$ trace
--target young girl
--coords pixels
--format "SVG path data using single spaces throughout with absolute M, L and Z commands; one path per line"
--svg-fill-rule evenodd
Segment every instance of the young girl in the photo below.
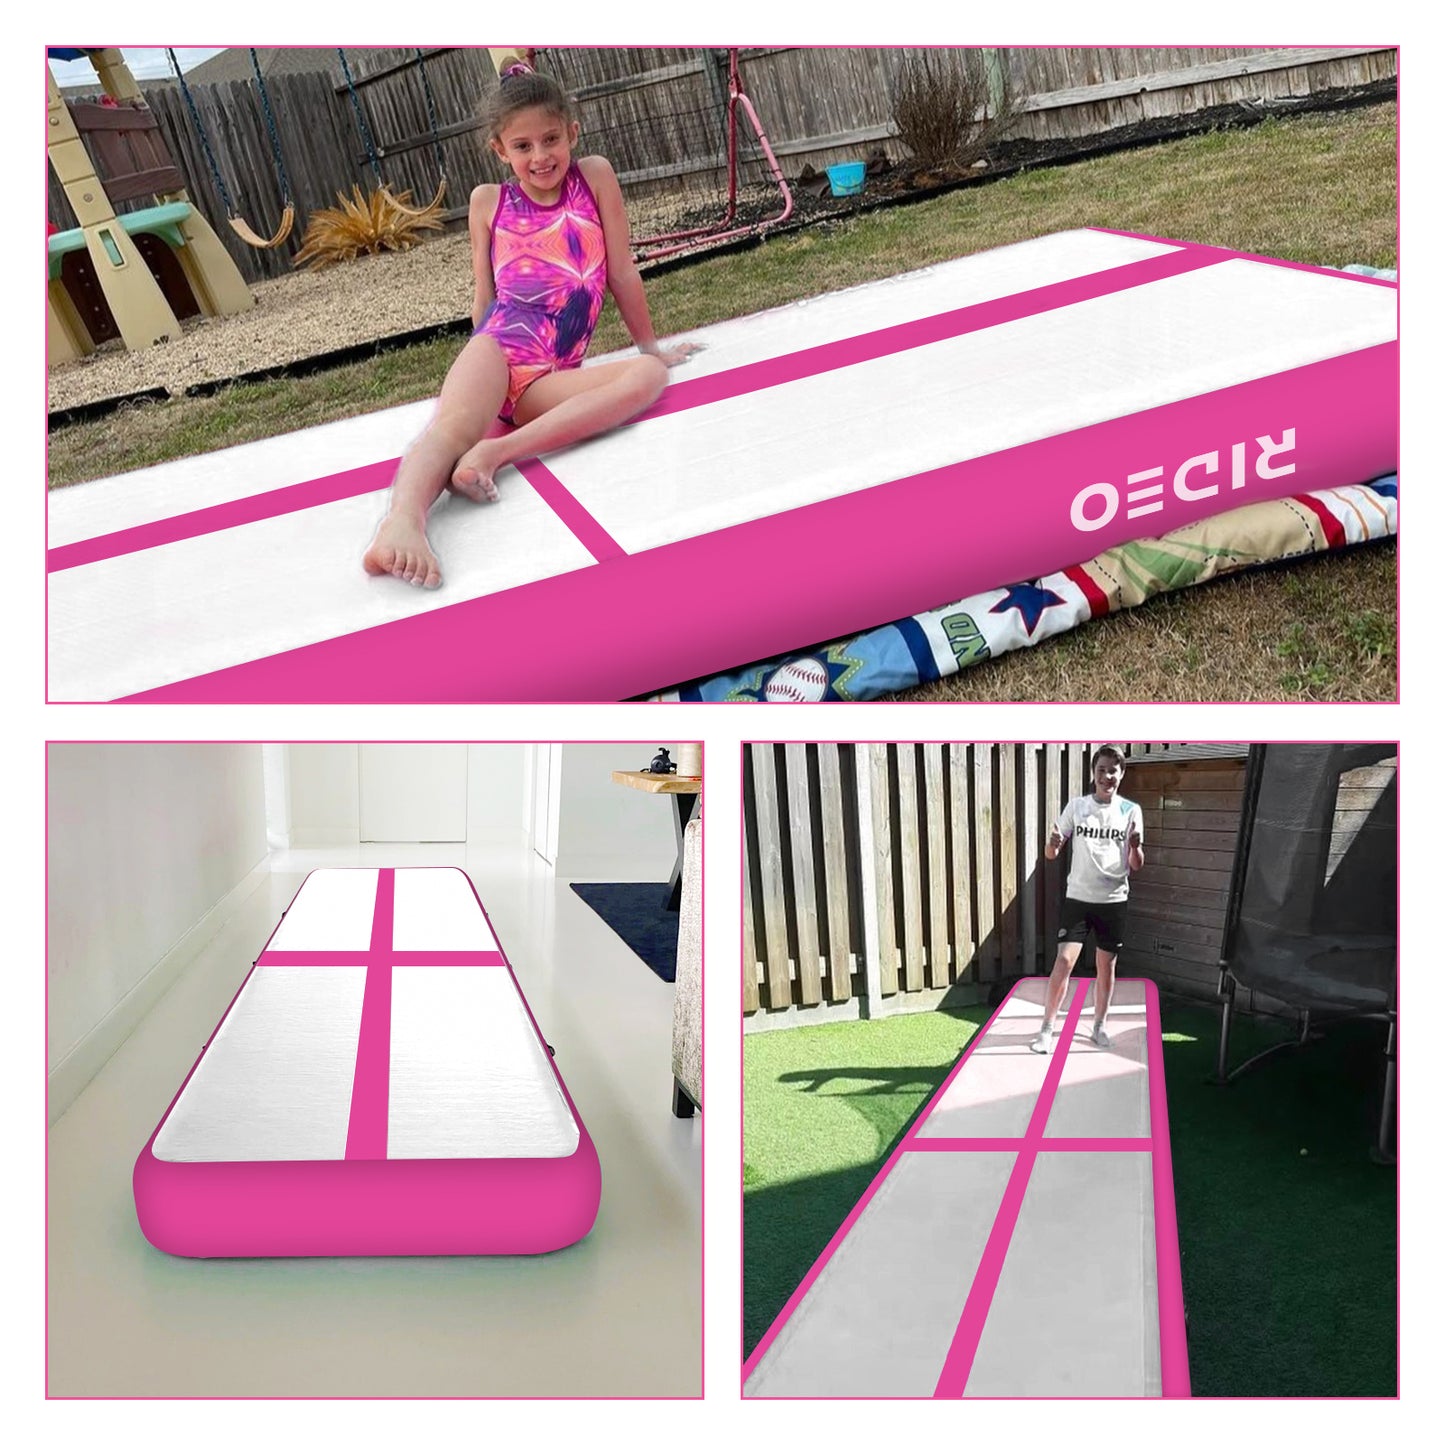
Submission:
M 472 337 L 449 371 L 431 424 L 403 458 L 392 486 L 389 509 L 362 561 L 367 572 L 434 588 L 442 574 L 424 530 L 429 507 L 447 487 L 474 501 L 497 500 L 495 473 L 508 462 L 552 451 L 617 426 L 655 401 L 665 385 L 667 371 L 698 349 L 688 342 L 664 349 L 655 338 L 640 276 L 631 257 L 627 221 L 617 177 L 601 157 L 571 158 L 580 131 L 563 90 L 550 78 L 516 63 L 502 77 L 488 120 L 489 144 L 513 175 L 500 185 L 479 185 L 471 195 L 469 220 L 475 281 Z M 641 356 L 583 370 L 580 365 L 609 289 Z M 513 428 L 498 435 L 492 425 L 498 417 Z

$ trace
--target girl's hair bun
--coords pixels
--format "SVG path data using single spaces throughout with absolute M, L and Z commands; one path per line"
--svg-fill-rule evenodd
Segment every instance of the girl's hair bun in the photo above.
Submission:
M 501 79 L 505 80 L 517 76 L 531 75 L 536 73 L 533 66 L 523 61 L 514 61 L 503 70 Z

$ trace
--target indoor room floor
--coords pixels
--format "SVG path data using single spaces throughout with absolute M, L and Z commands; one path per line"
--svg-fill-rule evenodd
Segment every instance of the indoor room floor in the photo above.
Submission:
M 269 875 L 229 904 L 218 931 L 50 1131 L 48 1193 L 48 1384 L 55 1396 L 687 1396 L 701 1390 L 701 1117 L 680 1121 L 670 1112 L 672 993 L 528 847 L 521 833 L 488 845 L 379 845 L 274 852 Z M 600 1155 L 603 1185 L 600 1213 L 591 1234 L 569 1249 L 538 1257 L 195 1260 L 164 1255 L 145 1242 L 130 1194 L 133 1163 L 303 878 L 314 867 L 344 865 L 453 864 L 469 872 Z

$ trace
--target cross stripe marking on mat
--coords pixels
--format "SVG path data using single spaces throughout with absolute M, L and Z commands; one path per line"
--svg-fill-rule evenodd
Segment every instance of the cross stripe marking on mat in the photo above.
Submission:
M 379 868 L 370 944 L 366 952 L 265 950 L 257 961 L 259 967 L 365 966 L 366 975 L 345 1155 L 345 1159 L 386 1159 L 390 1076 L 391 972 L 397 966 L 506 967 L 504 956 L 496 950 L 396 950 L 393 941 L 395 868 Z

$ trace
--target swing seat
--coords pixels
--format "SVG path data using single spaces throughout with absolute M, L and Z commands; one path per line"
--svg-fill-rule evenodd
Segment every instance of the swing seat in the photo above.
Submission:
M 421 208 L 407 204 L 386 186 L 380 188 L 385 197 L 390 208 L 400 214 L 414 218 L 424 218 L 435 214 L 440 208 L 446 193 L 446 180 L 442 178 L 431 201 Z M 410 191 L 403 191 L 402 196 L 410 196 Z
M 288 202 L 279 220 L 277 229 L 269 239 L 263 237 L 256 232 L 243 217 L 236 215 L 229 217 L 229 224 L 237 236 L 246 244 L 257 249 L 273 249 L 283 243 L 290 236 L 295 220 L 295 209 L 293 204 Z
M 193 214 L 193 207 L 187 202 L 172 202 L 116 216 L 117 220 L 128 235 L 150 234 L 159 236 L 174 250 L 181 250 L 187 243 L 180 226 Z M 51 234 L 47 240 L 49 280 L 60 279 L 64 255 L 87 250 L 83 229 L 77 228 Z

